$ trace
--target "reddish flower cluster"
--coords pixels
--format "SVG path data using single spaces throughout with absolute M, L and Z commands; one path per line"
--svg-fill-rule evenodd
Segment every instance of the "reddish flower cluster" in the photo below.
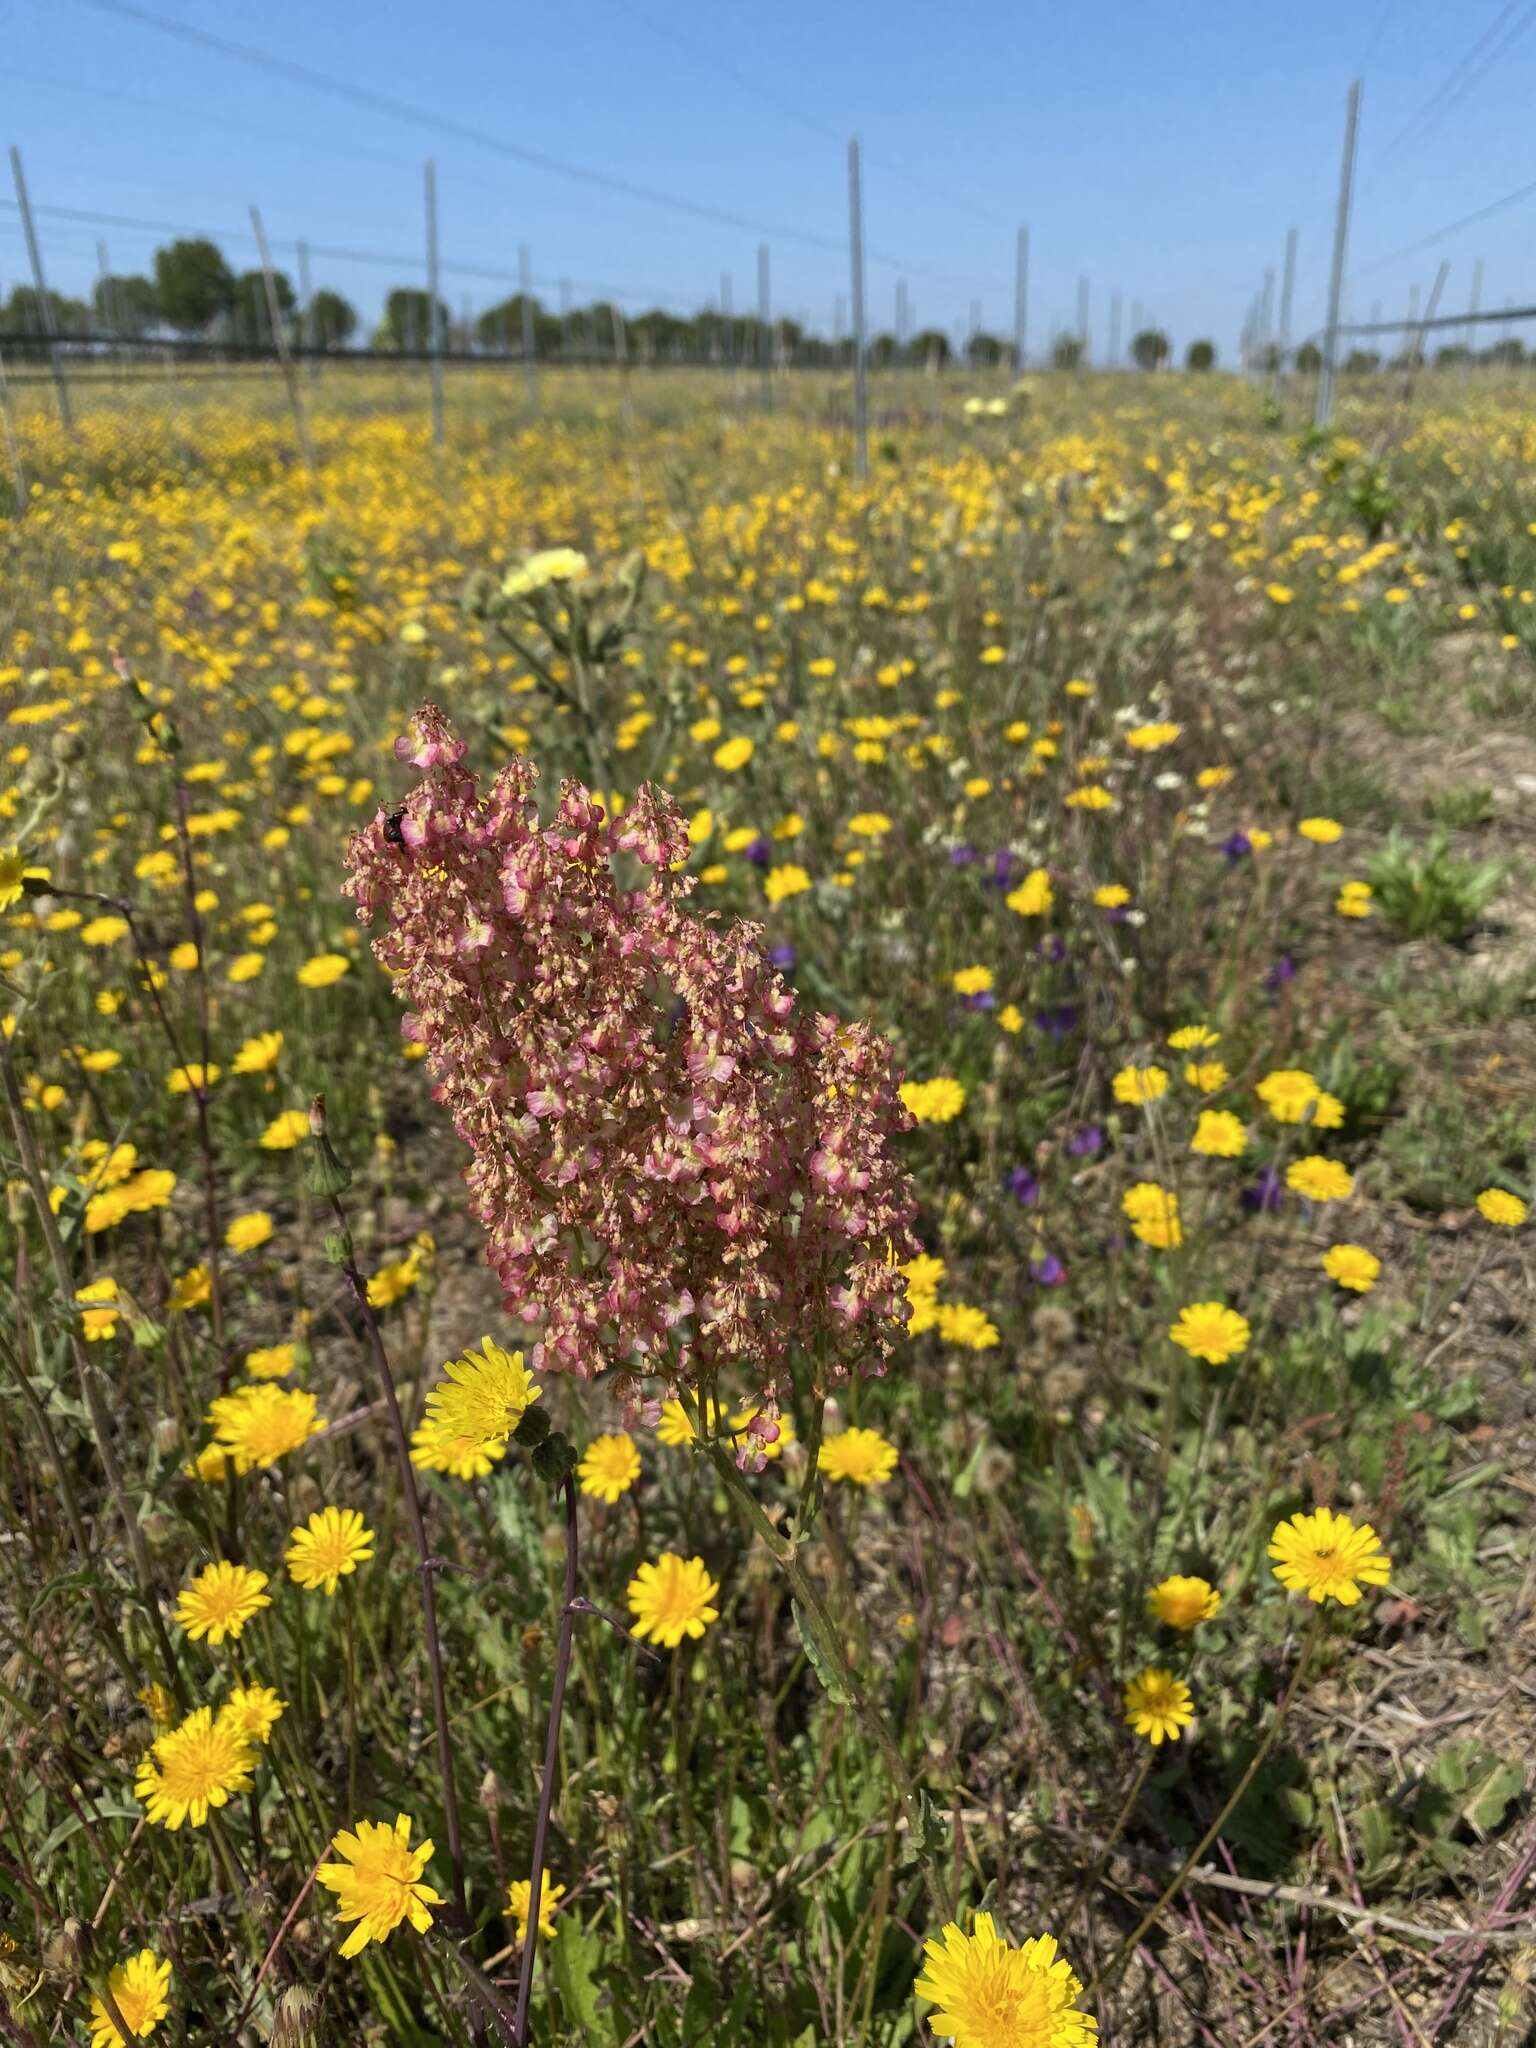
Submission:
M 881 1367 L 907 1318 L 900 1263 L 914 1255 L 912 1195 L 890 1140 L 909 1126 L 886 1042 L 866 1025 L 801 1015 L 750 924 L 721 925 L 688 913 L 687 826 L 673 801 L 647 786 L 614 823 L 580 784 L 565 782 L 553 822 L 539 825 L 531 763 L 512 760 L 482 800 L 443 714 L 424 706 L 395 752 L 424 773 L 402 810 L 380 815 L 350 843 L 347 886 L 363 922 L 388 919 L 373 948 L 412 1007 L 402 1029 L 428 1048 L 436 1089 L 473 1156 L 465 1176 L 509 1312 L 543 1329 L 533 1363 L 587 1377 L 609 1366 L 703 1386 L 724 1366 L 740 1367 L 772 1403 L 792 1344 L 805 1347 L 828 1377 Z M 648 871 L 629 889 L 614 871 L 627 860 Z

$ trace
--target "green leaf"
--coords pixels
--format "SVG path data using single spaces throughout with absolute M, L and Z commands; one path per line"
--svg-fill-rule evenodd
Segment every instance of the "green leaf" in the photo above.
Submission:
M 1384 1804 L 1378 1803 L 1361 1808 L 1353 1817 L 1353 1827 L 1360 1849 L 1360 1859 L 1363 1872 L 1367 1874 L 1379 1872 L 1392 1856 L 1396 1847 L 1397 1831 L 1391 1810 Z
M 36 1852 L 36 1861 L 46 1863 L 59 1848 L 85 1824 L 83 1818 L 72 1814 L 63 1819 L 48 1836 Z M 137 1805 L 127 1805 L 98 1800 L 93 1810 L 93 1819 L 143 1820 L 143 1809 Z
M 1488 1642 L 1487 1618 L 1482 1608 L 1477 1602 L 1469 1600 L 1461 1603 L 1457 1608 L 1455 1620 L 1457 1633 L 1468 1648 L 1477 1653 L 1485 1652 Z
M 948 1839 L 945 1828 L 939 1820 L 931 1798 L 924 1787 L 918 1794 L 919 1815 L 914 1841 L 917 1853 L 922 1860 L 927 1861 L 935 1858 L 942 1852 Z
M 847 1705 L 847 1695 L 811 1631 L 798 1602 L 791 1602 L 791 1609 L 796 1629 L 806 1657 L 823 1689 L 834 1704 Z
M 1526 1770 L 1518 1762 L 1495 1760 L 1491 1767 L 1475 1778 L 1461 1806 L 1461 1818 L 1481 1837 L 1498 1829 L 1508 1808 L 1525 1790 Z
M 595 1975 L 603 1953 L 600 1935 L 573 1917 L 556 1922 L 558 1931 L 547 1952 L 567 2025 L 577 2030 L 583 2041 L 613 2038 Z

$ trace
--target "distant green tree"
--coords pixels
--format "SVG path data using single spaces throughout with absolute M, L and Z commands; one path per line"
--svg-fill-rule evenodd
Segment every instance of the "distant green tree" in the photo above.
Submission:
M 358 323 L 357 311 L 347 299 L 331 290 L 323 289 L 314 295 L 310 309 L 310 317 L 313 345 L 325 349 L 342 348 L 355 331 Z
M 12 345 L 17 354 L 31 360 L 46 354 L 44 304 L 32 286 L 19 285 L 14 288 L 0 313 L 0 323 L 8 332 L 26 337 L 38 337 L 36 341 L 25 339 Z M 51 312 L 55 331 L 62 335 L 88 332 L 92 324 L 91 312 L 84 303 L 50 290 L 45 303 Z
M 1202 339 L 1191 343 L 1186 353 L 1186 367 L 1192 372 L 1206 372 L 1212 369 L 1216 360 L 1216 349 L 1212 342 Z
M 523 301 L 521 293 L 513 295 L 489 307 L 477 318 L 475 332 L 478 340 L 484 348 L 520 353 L 522 348 L 522 323 Z M 559 353 L 565 334 L 564 323 L 556 316 L 548 312 L 536 296 L 529 295 L 534 331 L 534 353 L 540 357 L 549 357 Z
M 156 299 L 163 319 L 184 334 L 204 334 L 213 322 L 230 311 L 234 302 L 235 279 L 216 244 L 203 238 L 181 239 L 156 250 L 154 259 Z
M 5 326 L 10 331 L 25 334 L 42 334 L 46 332 L 45 303 L 51 313 L 54 326 L 62 333 L 66 327 L 69 302 L 58 292 L 50 289 L 44 301 L 32 286 L 18 285 L 12 289 L 4 309 Z
M 120 335 L 138 337 L 149 331 L 159 319 L 159 304 L 155 286 L 149 278 L 136 274 L 108 276 L 99 280 L 93 290 L 92 308 L 98 326 Z
M 943 368 L 948 364 L 951 354 L 950 341 L 941 330 L 923 330 L 913 337 L 909 345 L 909 360 L 927 367 Z
M 1381 367 L 1381 357 L 1379 351 L 1363 349 L 1354 349 L 1347 356 L 1342 366 L 1345 374 L 1352 375 L 1361 375 L 1373 373 Z
M 589 346 L 600 356 L 611 356 L 617 353 L 618 324 L 615 315 L 615 309 L 610 302 L 598 301 L 585 311 L 584 327 Z
M 1511 336 L 1498 341 L 1484 352 L 1483 360 L 1493 366 L 1511 368 L 1520 366 L 1526 358 L 1525 346 L 1518 337 Z
M 249 344 L 271 343 L 272 339 L 264 273 L 257 270 L 242 273 L 235 279 L 230 314 L 235 340 Z M 297 304 L 291 283 L 283 271 L 273 271 L 274 292 L 285 328 Z
M 627 344 L 641 360 L 653 362 L 671 360 L 684 356 L 706 358 L 712 354 L 724 355 L 723 327 L 717 315 L 705 314 L 700 321 L 685 321 L 661 309 L 652 309 L 629 320 L 627 324 Z
M 1439 348 L 1436 352 L 1434 360 L 1437 367 L 1442 368 L 1458 367 L 1471 361 L 1471 350 L 1463 344 L 1452 344 Z M 1346 362 L 1346 369 L 1350 366 Z
M 966 346 L 967 360 L 973 368 L 995 368 L 1011 357 L 1010 346 L 995 336 L 984 332 L 977 332 L 970 337 Z
M 1169 356 L 1169 340 L 1160 330 L 1145 329 L 1134 336 L 1131 343 L 1132 358 L 1142 370 L 1155 371 Z
M 872 367 L 880 368 L 892 366 L 901 358 L 902 352 L 897 343 L 894 335 L 888 332 L 880 332 L 867 342 L 867 360 Z
M 1051 358 L 1054 368 L 1064 371 L 1076 371 L 1082 362 L 1083 350 L 1080 338 L 1073 334 L 1064 332 L 1057 335 L 1052 345 Z
M 386 297 L 384 321 L 380 331 L 391 338 L 378 345 L 410 351 L 430 349 L 432 342 L 431 309 L 433 303 L 426 292 L 417 288 L 392 289 Z M 436 316 L 441 333 L 446 336 L 450 318 L 446 305 L 440 299 L 436 303 Z
M 1322 366 L 1322 353 L 1315 343 L 1305 341 L 1295 352 L 1294 361 L 1297 372 L 1306 375 L 1313 375 L 1319 372 Z

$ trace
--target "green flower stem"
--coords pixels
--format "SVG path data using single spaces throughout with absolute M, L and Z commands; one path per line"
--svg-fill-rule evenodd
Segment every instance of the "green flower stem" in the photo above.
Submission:
M 566 1548 L 564 1589 L 533 1848 L 527 1918 L 513 2028 L 514 2048 L 526 2048 L 548 1833 L 558 1770 L 561 1723 L 577 1616 L 579 1523 L 576 1486 L 569 1470 L 562 1479 L 565 1517 Z
M 925 1814 L 919 1789 L 890 1727 L 870 1699 L 845 1650 L 840 1629 L 801 1562 L 798 1545 L 785 1540 L 774 1527 L 723 1446 L 715 1439 L 701 1439 L 715 1470 L 742 1519 L 763 1544 L 783 1572 L 817 1646 L 863 1728 L 879 1749 L 909 1826 L 934 1910 L 947 1920 L 954 1911 L 934 1855 L 925 1838 Z
M 1103 1970 L 1098 1971 L 1083 1995 L 1086 1999 L 1106 1980 L 1113 1977 L 1160 1918 L 1197 1864 L 1201 1861 L 1241 1801 L 1272 1748 L 1323 1635 L 1324 1607 L 1318 1604 L 1300 1656 L 1264 1736 L 1227 1800 L 1162 1892 Z
M 337 1192 L 332 1188 L 328 1198 L 345 1247 L 341 1268 L 356 1302 L 390 1422 L 401 1478 L 402 1493 L 418 1556 L 424 1631 L 431 1681 L 436 1739 L 455 1907 L 461 1933 L 469 1928 L 464 1873 L 464 1857 L 434 1587 L 436 1565 L 430 1550 L 406 1432 L 380 1327 L 354 1254 L 349 1226 Z

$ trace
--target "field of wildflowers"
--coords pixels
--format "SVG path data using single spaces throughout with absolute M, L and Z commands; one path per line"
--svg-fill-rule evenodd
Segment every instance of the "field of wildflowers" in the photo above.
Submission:
M 1532 2025 L 1533 1427 L 1526 1228 L 1536 1143 L 1536 924 L 1524 899 L 1536 836 L 1536 431 L 1518 387 L 1357 396 L 1332 439 L 1303 434 L 1261 390 L 1218 379 L 1053 379 L 976 391 L 894 376 L 880 393 L 869 484 L 851 480 L 841 391 L 806 378 L 766 414 L 730 379 L 548 380 L 541 418 L 474 383 L 435 456 L 410 390 L 311 386 L 312 470 L 283 411 L 249 384 L 104 393 L 73 440 L 23 401 L 0 523 L 0 1144 L 7 1200 L 0 1295 L 0 2036 L 7 2042 L 749 2044 L 754 2048 L 1524 2041 Z

